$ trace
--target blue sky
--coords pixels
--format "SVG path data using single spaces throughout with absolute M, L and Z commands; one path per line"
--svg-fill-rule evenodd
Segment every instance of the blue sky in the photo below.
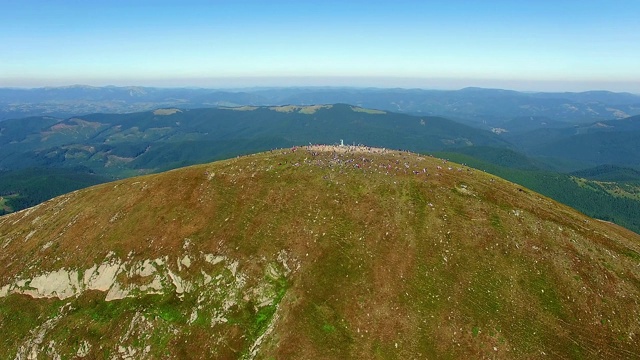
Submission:
M 75 84 L 228 87 L 287 85 L 341 85 L 390 87 L 457 88 L 468 86 L 500 87 L 521 90 L 560 90 L 573 91 L 593 89 L 640 92 L 640 0 L 474 1 L 453 0 L 443 1 L 257 1 L 253 0 L 217 1 L 70 1 L 0 0 L 0 86 L 51 86 Z

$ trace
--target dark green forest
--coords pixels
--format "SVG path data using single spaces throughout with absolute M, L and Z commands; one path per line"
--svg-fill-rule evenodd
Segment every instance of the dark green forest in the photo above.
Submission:
M 9 172 L 0 172 L 0 197 L 4 197 L 4 206 L 0 208 L 0 215 L 34 206 L 53 197 L 60 195 L 79 189 L 105 182 L 111 179 L 91 173 L 88 169 L 78 168 L 73 169 L 55 168 L 30 168 Z
M 614 196 L 597 186 L 585 186 L 578 183 L 571 175 L 536 169 L 529 164 L 522 162 L 517 153 L 512 153 L 514 157 L 510 161 L 506 152 L 497 152 L 504 156 L 495 162 L 501 163 L 524 164 L 521 168 L 501 166 L 465 154 L 452 152 L 439 152 L 434 155 L 476 168 L 498 176 L 532 190 L 578 210 L 589 216 L 606 221 L 610 221 L 636 232 L 640 233 L 640 201 L 620 196 Z M 640 181 L 636 185 L 640 186 Z

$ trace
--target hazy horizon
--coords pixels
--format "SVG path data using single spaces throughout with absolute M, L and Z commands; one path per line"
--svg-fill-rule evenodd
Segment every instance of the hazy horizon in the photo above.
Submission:
M 37 0 L 5 3 L 0 18 L 0 38 L 5 48 L 0 54 L 0 87 L 36 87 L 81 84 L 96 86 L 208 87 L 213 88 L 312 86 L 395 87 L 451 90 L 467 87 L 501 88 L 522 91 L 577 91 L 600 90 L 640 93 L 640 21 L 640 2 L 634 0 L 541 2 L 496 0 L 481 2 L 460 0 L 427 2 L 413 1 L 328 1 L 318 4 L 302 1 L 208 1 L 190 0 L 179 2 L 141 0 L 137 1 L 81 2 L 70 0 L 51 2 Z
M 453 91 L 468 88 L 498 89 L 525 92 L 574 92 L 605 91 L 623 93 L 629 93 L 640 96 L 640 90 L 634 91 L 634 86 L 624 86 L 624 84 L 591 84 L 578 82 L 569 84 L 564 82 L 552 83 L 517 83 L 512 81 L 486 80 L 472 81 L 452 79 L 355 79 L 349 78 L 339 79 L 333 78 L 328 81 L 326 79 L 288 78 L 283 79 L 277 78 L 241 78 L 233 79 L 225 78 L 223 79 L 198 79 L 198 81 L 186 81 L 179 79 L 162 79 L 146 82 L 135 83 L 104 80 L 100 81 L 47 83 L 33 82 L 28 82 L 17 85 L 1 85 L 0 88 L 19 89 L 60 88 L 80 86 L 95 87 L 106 87 L 110 86 L 119 87 L 180 88 L 193 88 L 238 91 L 265 88 L 343 88 L 364 89 L 368 88 L 383 89 L 407 89 Z

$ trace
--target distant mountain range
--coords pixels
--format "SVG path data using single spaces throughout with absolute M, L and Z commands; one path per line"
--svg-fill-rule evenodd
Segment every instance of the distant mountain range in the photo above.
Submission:
M 504 138 L 516 145 L 522 151 L 530 155 L 545 158 L 548 162 L 561 163 L 565 170 L 570 169 L 579 169 L 593 166 L 609 164 L 630 167 L 640 169 L 640 115 L 619 120 L 602 121 L 574 126 L 540 128 L 513 134 L 503 133 Z
M 102 87 L 78 86 L 26 89 L 0 88 L 0 120 L 36 116 L 68 117 L 93 113 L 121 113 L 143 111 L 164 107 L 195 108 L 217 106 L 268 106 L 293 104 L 300 105 L 347 103 L 362 107 L 427 116 L 439 116 L 449 118 L 487 129 L 502 127 L 514 119 L 531 118 L 545 118 L 559 122 L 581 123 L 622 118 L 640 114 L 640 96 L 632 94 L 595 91 L 576 93 L 529 93 L 496 89 L 468 88 L 453 91 L 409 89 L 347 88 L 269 88 L 225 90 L 186 88 L 117 87 L 113 86 Z

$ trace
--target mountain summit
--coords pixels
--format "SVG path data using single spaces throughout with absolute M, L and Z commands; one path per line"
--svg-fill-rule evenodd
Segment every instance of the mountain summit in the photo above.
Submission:
M 137 359 L 268 358 L 486 358 L 638 358 L 640 329 L 640 236 L 620 227 L 592 219 L 533 192 L 472 168 L 412 153 L 365 147 L 309 146 L 268 152 L 100 185 L 55 198 L 33 208 L 0 217 L 0 358 L 133 358 Z

